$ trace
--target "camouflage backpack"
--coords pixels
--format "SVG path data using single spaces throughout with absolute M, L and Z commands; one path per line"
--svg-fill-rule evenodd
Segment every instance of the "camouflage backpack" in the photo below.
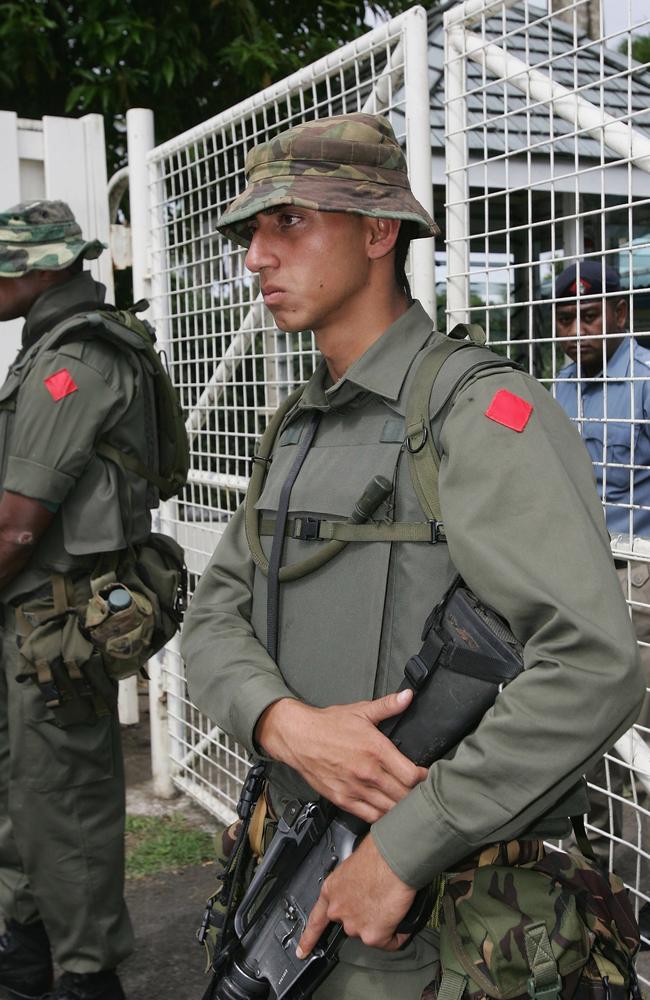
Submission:
M 447 877 L 443 899 L 440 929 L 441 978 L 427 994 L 440 1000 L 593 1000 L 641 1000 L 633 960 L 639 946 L 639 931 L 625 888 L 616 875 L 603 873 L 595 863 L 580 855 L 553 850 L 538 860 L 518 865 L 488 864 Z

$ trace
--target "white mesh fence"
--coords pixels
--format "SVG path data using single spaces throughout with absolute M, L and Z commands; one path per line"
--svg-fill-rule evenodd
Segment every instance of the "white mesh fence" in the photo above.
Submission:
M 485 324 L 491 346 L 519 362 L 548 386 L 576 423 L 592 457 L 622 585 L 631 610 L 648 679 L 650 675 L 650 427 L 650 65 L 636 63 L 631 54 L 632 28 L 650 35 L 650 15 L 632 24 L 630 3 L 618 4 L 618 31 L 607 34 L 598 3 L 569 2 L 559 14 L 531 4 L 467 0 L 445 16 L 447 192 L 447 311 L 449 324 L 467 319 Z M 623 873 L 639 907 L 650 900 L 650 735 L 648 713 L 606 759 L 606 767 L 589 777 L 596 809 L 591 818 L 591 834 L 616 870 Z M 578 261 L 586 262 L 564 296 L 554 285 L 563 269 Z M 602 282 L 608 267 L 620 274 L 620 289 L 611 284 L 597 294 L 591 267 Z
M 244 163 L 247 151 L 255 144 L 291 126 L 316 117 L 363 110 L 387 115 L 406 149 L 412 184 L 421 201 L 431 207 L 431 158 L 429 140 L 426 15 L 419 6 L 255 97 L 152 151 L 149 158 L 153 265 L 152 269 L 153 315 L 160 339 L 165 342 L 170 368 L 188 419 L 192 456 L 188 488 L 180 501 L 165 505 L 161 526 L 185 547 L 192 589 L 214 549 L 223 527 L 244 497 L 254 445 L 279 402 L 311 373 L 315 361 L 312 334 L 291 337 L 277 330 L 258 293 L 257 279 L 244 269 L 245 253 L 216 233 L 216 222 L 228 203 L 245 188 Z M 244 751 L 190 704 L 176 644 L 164 653 L 173 781 L 224 820 L 230 821 L 247 766 Z M 430 241 L 419 241 L 411 274 L 417 294 L 433 309 L 433 254 Z

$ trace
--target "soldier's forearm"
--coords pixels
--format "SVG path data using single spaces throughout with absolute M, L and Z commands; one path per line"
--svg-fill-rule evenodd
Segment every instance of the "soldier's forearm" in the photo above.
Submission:
M 0 588 L 6 586 L 27 565 L 38 541 L 55 515 L 35 499 L 5 491 L 0 500 Z

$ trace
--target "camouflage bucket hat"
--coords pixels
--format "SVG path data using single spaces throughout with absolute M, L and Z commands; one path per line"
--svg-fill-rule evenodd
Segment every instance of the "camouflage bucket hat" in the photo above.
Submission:
M 89 259 L 97 259 L 106 246 L 98 240 L 87 241 L 83 239 L 81 229 L 68 205 L 62 201 L 35 200 L 21 203 L 0 214 L 0 277 L 19 277 L 32 270 L 61 270 L 69 266 L 81 255 Z
M 413 223 L 413 238 L 434 236 L 440 233 L 438 226 L 411 192 L 406 161 L 389 121 L 382 117 L 360 112 L 316 120 L 296 126 L 253 148 L 247 157 L 245 169 L 248 186 L 230 205 L 219 220 L 218 229 L 234 242 L 247 247 L 251 241 L 244 222 L 259 212 L 276 206 L 290 204 L 320 211 L 340 212 L 382 218 L 394 218 Z

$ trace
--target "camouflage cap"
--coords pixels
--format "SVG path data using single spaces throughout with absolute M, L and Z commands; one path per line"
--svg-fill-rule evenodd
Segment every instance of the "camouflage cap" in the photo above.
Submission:
M 19 277 L 31 270 L 61 270 L 69 266 L 80 256 L 90 259 L 98 258 L 106 245 L 97 240 L 87 241 L 83 239 L 81 229 L 68 205 L 62 201 L 34 200 L 20 203 L 0 214 L 0 277 Z
M 259 212 L 276 206 L 290 204 L 320 211 L 340 212 L 382 218 L 394 218 L 413 223 L 413 237 L 431 237 L 441 232 L 435 222 L 414 196 L 410 188 L 405 157 L 388 120 L 382 117 L 364 113 L 353 113 L 314 120 L 294 127 L 253 148 L 248 155 L 245 168 L 248 186 L 228 207 L 218 222 L 218 230 L 237 243 L 247 247 L 251 241 L 244 222 Z

